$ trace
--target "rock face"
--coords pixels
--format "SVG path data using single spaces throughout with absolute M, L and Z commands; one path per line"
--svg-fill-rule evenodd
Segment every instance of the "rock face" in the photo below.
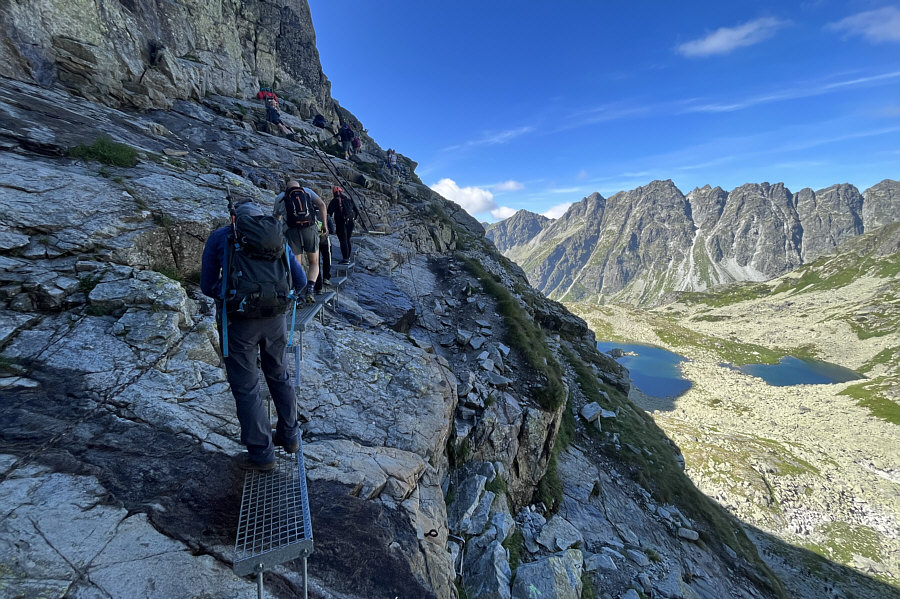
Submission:
M 512 216 L 499 222 L 486 225 L 486 236 L 493 241 L 494 245 L 503 253 L 512 248 L 528 242 L 542 231 L 552 221 L 546 217 L 524 210 L 520 210 Z
M 169 107 L 174 99 L 201 99 L 208 93 L 252 97 L 261 86 L 278 82 L 281 89 L 303 90 L 307 112 L 315 106 L 324 114 L 334 114 L 330 96 L 330 84 L 321 71 L 308 4 L 303 0 L 199 3 L 183 1 L 136 0 L 125 2 L 43 0 L 31 4 L 11 3 L 0 15 L 0 44 L 5 58 L 0 67 L 0 75 L 49 87 L 57 81 L 80 95 L 99 102 L 145 107 Z
M 594 298 L 652 305 L 673 291 L 697 291 L 736 281 L 763 281 L 777 277 L 834 250 L 848 239 L 897 221 L 900 210 L 900 182 L 885 180 L 861 194 L 853 185 L 843 184 L 816 191 L 807 188 L 793 194 L 781 184 L 746 184 L 727 193 L 720 188 L 702 187 L 684 196 L 670 181 L 659 181 L 606 199 L 595 193 L 571 207 L 565 215 L 538 228 L 532 219 L 520 213 L 489 228 L 487 234 L 504 254 L 521 265 L 533 285 L 550 296 L 572 302 Z

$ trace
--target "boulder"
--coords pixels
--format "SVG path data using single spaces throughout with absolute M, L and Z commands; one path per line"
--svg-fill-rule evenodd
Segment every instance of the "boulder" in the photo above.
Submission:
M 532 599 L 536 597 L 552 597 L 558 599 L 581 599 L 582 585 L 581 577 L 583 568 L 583 557 L 581 551 L 576 549 L 570 549 L 561 555 L 542 558 L 537 561 L 520 565 L 517 570 L 511 593 L 512 599 Z

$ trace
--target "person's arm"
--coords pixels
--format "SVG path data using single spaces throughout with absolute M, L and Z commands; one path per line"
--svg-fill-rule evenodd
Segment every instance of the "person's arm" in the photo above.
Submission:
M 328 216 L 333 216 L 335 212 L 337 207 L 337 203 L 336 198 L 332 198 L 332 199 L 329 203 L 327 208 L 327 212 Z
M 327 235 L 329 232 L 327 222 L 327 209 L 325 204 L 319 195 L 309 188 L 305 188 L 308 193 L 315 203 L 319 211 L 323 225 L 323 234 Z
M 208 238 L 202 255 L 200 284 L 202 293 L 210 298 L 219 298 L 220 292 L 220 275 L 223 265 L 222 261 L 224 252 L 227 246 L 228 228 L 223 228 L 214 231 Z
M 273 209 L 273 215 L 280 220 L 283 221 L 286 213 L 286 209 L 284 199 L 285 194 L 282 192 L 276 196 Z
M 293 286 L 295 291 L 295 295 L 300 296 L 305 292 L 308 282 L 306 274 L 304 270 L 288 245 L 286 248 L 290 264 Z

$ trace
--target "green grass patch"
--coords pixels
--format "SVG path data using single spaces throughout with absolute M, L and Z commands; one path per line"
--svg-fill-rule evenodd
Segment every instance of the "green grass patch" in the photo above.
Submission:
M 771 291 L 771 287 L 763 283 L 736 283 L 725 287 L 701 292 L 685 292 L 678 295 L 679 299 L 687 304 L 696 304 L 700 303 L 715 307 L 721 307 L 767 296 Z
M 583 571 L 581 576 L 582 588 L 580 599 L 596 599 L 596 595 L 591 581 L 591 577 L 589 572 Z
M 549 513 L 553 514 L 559 509 L 563 493 L 563 483 L 559 475 L 558 468 L 558 461 L 556 447 L 554 447 L 547 465 L 547 468 L 544 475 L 538 483 L 537 496 L 547 509 Z
M 543 409 L 550 411 L 558 409 L 565 400 L 565 388 L 562 382 L 562 370 L 557 360 L 548 347 L 544 333 L 528 313 L 518 302 L 508 289 L 487 272 L 482 266 L 472 259 L 464 258 L 465 263 L 471 272 L 480 282 L 484 291 L 495 299 L 498 313 L 503 316 L 506 327 L 504 339 L 507 344 L 519 351 L 530 369 L 544 378 L 543 384 L 535 390 L 534 397 Z
M 822 543 L 805 545 L 806 548 L 824 557 L 842 564 L 852 564 L 854 555 L 881 562 L 881 541 L 879 533 L 870 527 L 842 522 L 830 522 L 823 525 L 820 530 L 825 539 Z
M 170 279 L 179 283 L 184 283 L 186 279 L 185 275 L 178 269 L 174 267 L 160 267 L 155 269 L 155 273 L 156 272 L 165 276 Z
M 99 283 L 102 277 L 100 274 L 90 274 L 80 277 L 78 290 L 86 295 L 90 293 Z
M 509 563 L 511 571 L 515 572 L 519 565 L 524 554 L 524 535 L 520 529 L 516 527 L 510 537 L 501 544 L 509 553 Z
M 673 323 L 661 317 L 656 317 L 650 323 L 655 332 L 664 343 L 676 348 L 693 346 L 715 352 L 722 360 L 738 366 L 748 364 L 776 364 L 786 353 L 780 350 L 774 350 L 758 345 L 741 343 L 734 341 L 705 335 Z
M 97 161 L 109 165 L 124 167 L 134 167 L 138 161 L 137 157 L 138 151 L 128 145 L 112 141 L 110 137 L 102 135 L 89 145 L 79 145 L 69 149 L 67 154 L 72 157 Z
M 882 350 L 858 369 L 858 372 L 865 374 L 870 372 L 878 366 L 893 366 L 895 369 L 900 363 L 900 345 Z
M 885 378 L 877 378 L 858 384 L 850 386 L 839 393 L 856 399 L 858 405 L 868 409 L 872 415 L 895 425 L 900 425 L 900 404 L 887 397 L 887 391 L 891 383 Z

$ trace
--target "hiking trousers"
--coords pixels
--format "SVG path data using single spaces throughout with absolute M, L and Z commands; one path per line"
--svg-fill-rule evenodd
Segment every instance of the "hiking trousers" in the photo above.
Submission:
M 355 221 L 351 220 L 336 219 L 336 231 L 340 244 L 342 259 L 350 261 L 352 252 L 351 239 Z
M 241 429 L 241 442 L 247 449 L 251 460 L 258 463 L 271 462 L 274 458 L 274 449 L 269 418 L 259 392 L 259 373 L 257 362 L 258 356 L 277 415 L 276 434 L 284 441 L 296 440 L 299 431 L 295 393 L 284 361 L 287 336 L 284 315 L 264 319 L 228 320 L 228 357 L 224 358 L 228 382 L 235 400 L 237 415 Z
M 332 261 L 330 236 L 320 236 L 319 248 L 320 271 L 314 286 L 316 292 L 321 291 L 325 280 L 331 280 L 331 263 Z

